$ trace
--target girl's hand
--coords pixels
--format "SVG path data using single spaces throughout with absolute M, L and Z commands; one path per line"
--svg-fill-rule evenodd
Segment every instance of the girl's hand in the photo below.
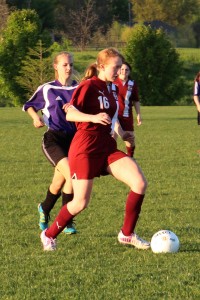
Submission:
M 33 124 L 35 128 L 39 128 L 45 126 L 45 125 L 42 119 L 38 116 L 38 118 L 34 118 L 33 120 Z
M 98 113 L 100 114 L 92 115 L 91 116 L 91 122 L 96 123 L 103 124 L 101 125 L 106 125 L 111 124 L 111 120 L 110 116 L 106 113 Z
M 65 112 L 66 114 L 67 112 L 67 111 L 70 105 L 70 103 L 65 103 L 67 104 L 64 104 L 62 108 Z
M 139 113 L 137 116 L 137 124 L 139 127 L 142 123 L 141 115 Z

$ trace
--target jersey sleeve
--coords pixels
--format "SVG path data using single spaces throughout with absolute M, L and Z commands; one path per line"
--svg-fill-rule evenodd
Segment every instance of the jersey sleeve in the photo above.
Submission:
M 200 94 L 200 90 L 199 85 L 197 81 L 195 81 L 194 88 L 194 94 L 192 95 L 197 96 L 199 96 Z
M 43 86 L 40 86 L 33 95 L 24 105 L 22 109 L 24 111 L 26 111 L 28 108 L 33 107 L 36 112 L 44 108 L 45 104 L 45 102 L 43 94 Z
M 81 111 L 84 111 L 84 105 L 87 99 L 88 99 L 89 89 L 90 84 L 89 80 L 85 80 L 87 81 L 84 81 L 77 87 L 72 96 L 70 103 L 72 105 L 77 109 Z

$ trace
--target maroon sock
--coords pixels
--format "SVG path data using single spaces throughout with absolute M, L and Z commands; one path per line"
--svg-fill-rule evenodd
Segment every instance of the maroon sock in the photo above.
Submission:
M 70 212 L 68 210 L 66 205 L 63 205 L 59 213 L 55 219 L 52 225 L 46 230 L 45 235 L 50 238 L 50 237 L 54 239 L 55 239 L 60 232 L 65 228 L 68 222 L 72 220 L 74 216 L 70 214 Z
M 135 147 L 130 147 L 126 146 L 127 155 L 130 157 L 133 157 L 134 153 Z
M 144 197 L 144 195 L 138 194 L 132 191 L 131 190 L 127 198 L 125 212 L 124 223 L 122 229 L 123 234 L 127 236 L 131 235 L 134 231 L 139 215 Z

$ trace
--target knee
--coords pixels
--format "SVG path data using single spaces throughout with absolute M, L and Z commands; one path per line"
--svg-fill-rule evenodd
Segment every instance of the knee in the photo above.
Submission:
M 148 184 L 146 179 L 145 177 L 141 177 L 139 178 L 134 182 L 132 187 L 130 188 L 134 191 L 140 194 L 145 194 Z
M 82 201 L 78 203 L 77 208 L 79 211 L 80 212 L 86 209 L 88 205 L 87 202 L 88 201 Z
M 78 199 L 80 200 L 73 199 L 72 201 L 67 204 L 69 210 L 73 215 L 77 215 L 78 214 L 87 208 L 88 204 L 88 199 Z
M 141 181 L 140 186 L 144 193 L 146 191 L 148 184 L 147 180 L 145 179 L 147 178 L 143 178 Z
M 61 190 L 63 186 L 64 182 L 62 181 L 58 181 L 56 182 L 52 182 L 50 186 L 50 189 L 52 193 L 57 194 L 60 192 L 61 192 Z

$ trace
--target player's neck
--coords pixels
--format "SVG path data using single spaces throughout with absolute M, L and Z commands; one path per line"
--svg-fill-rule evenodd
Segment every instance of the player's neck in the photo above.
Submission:
M 64 86 L 71 86 L 72 84 L 72 79 L 70 78 L 66 79 L 59 79 L 59 82 Z

